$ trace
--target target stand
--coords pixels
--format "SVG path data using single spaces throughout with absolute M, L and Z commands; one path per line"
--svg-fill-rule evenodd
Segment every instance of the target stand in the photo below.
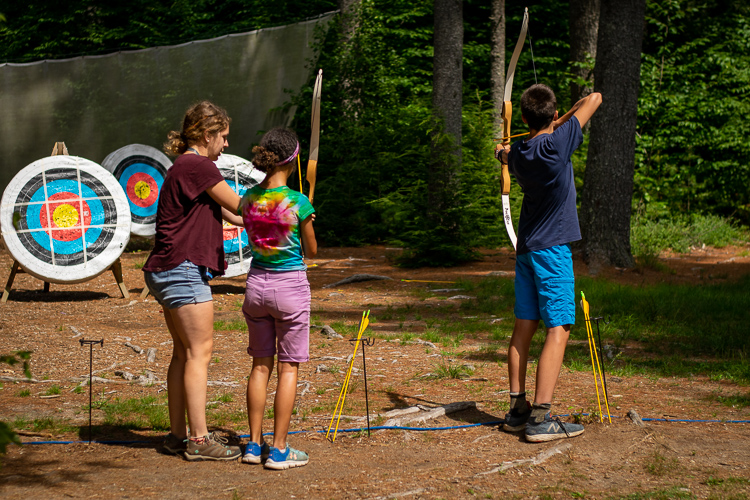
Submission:
M 14 261 L 0 303 L 7 302 L 16 275 L 24 272 L 44 281 L 44 291 L 48 293 L 50 283 L 71 284 L 87 281 L 108 270 L 112 272 L 123 298 L 129 298 L 129 292 L 123 281 L 120 257 L 130 237 L 130 212 L 125 194 L 115 178 L 99 165 L 83 158 L 68 155 L 65 143 L 55 143 L 51 156 L 34 162 L 16 174 L 7 187 L 0 203 L 0 225 L 4 242 Z

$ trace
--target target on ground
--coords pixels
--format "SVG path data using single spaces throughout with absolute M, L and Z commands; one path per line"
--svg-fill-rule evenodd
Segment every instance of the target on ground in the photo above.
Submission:
M 10 182 L 4 192 L 0 204 L 0 225 L 4 242 L 14 259 L 30 274 L 47 282 L 60 283 L 76 283 L 91 279 L 109 268 L 122 254 L 130 236 L 131 216 L 126 196 L 116 179 L 100 165 L 80 157 L 59 155 L 37 160 L 20 171 Z
M 139 144 L 132 144 L 121 148 L 108 155 L 102 162 L 102 166 L 112 173 L 120 184 L 127 196 L 131 213 L 132 224 L 131 229 L 132 233 L 138 236 L 152 237 L 155 233 L 155 227 L 158 199 L 166 174 L 172 163 L 168 157 L 157 149 L 150 146 Z
M 227 154 L 222 154 L 215 163 L 226 181 L 241 198 L 246 191 L 263 181 L 265 174 L 253 167 L 251 162 L 238 156 Z M 251 256 L 250 243 L 246 231 L 242 228 L 224 222 L 224 244 L 225 258 L 229 266 L 225 271 L 225 277 L 238 276 L 247 273 L 250 266 Z

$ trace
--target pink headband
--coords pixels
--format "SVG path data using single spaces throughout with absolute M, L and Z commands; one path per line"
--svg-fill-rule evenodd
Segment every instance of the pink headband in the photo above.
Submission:
M 277 166 L 281 166 L 289 163 L 296 157 L 300 150 L 300 146 L 299 142 L 297 142 L 295 150 L 291 156 L 284 160 L 276 163 L 275 165 Z

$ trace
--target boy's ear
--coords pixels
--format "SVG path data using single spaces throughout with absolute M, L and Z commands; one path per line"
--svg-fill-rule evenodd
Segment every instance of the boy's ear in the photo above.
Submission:
M 557 120 L 558 118 L 558 110 L 556 110 L 554 114 L 553 121 Z
M 522 120 L 524 124 L 528 124 L 527 118 L 523 115 L 522 116 Z

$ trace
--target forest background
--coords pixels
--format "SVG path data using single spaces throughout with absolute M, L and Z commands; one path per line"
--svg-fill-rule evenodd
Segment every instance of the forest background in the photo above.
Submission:
M 316 192 L 317 232 L 324 245 L 358 245 L 383 242 L 417 250 L 416 264 L 447 265 L 472 257 L 473 248 L 509 245 L 502 219 L 498 162 L 492 157 L 495 144 L 490 75 L 491 2 L 463 0 L 463 108 L 457 238 L 440 238 L 445 232 L 429 219 L 429 182 L 436 123 L 432 118 L 434 3 L 430 0 L 362 1 L 354 33 L 337 26 L 318 36 L 319 60 L 310 62 L 311 85 L 290 91 L 289 105 L 300 105 L 294 125 L 303 143 L 303 158 L 307 158 L 313 69 L 324 67 L 320 164 Z M 646 258 L 666 246 L 679 250 L 698 244 L 726 244 L 750 223 L 749 153 L 747 147 L 750 98 L 750 6 L 741 1 L 646 1 L 637 122 L 631 244 L 634 255 Z M 337 0 L 281 1 L 260 0 L 176 1 L 31 0 L 3 5 L 0 23 L 0 62 L 26 62 L 168 45 L 296 22 L 339 8 Z M 549 0 L 530 2 L 506 1 L 506 61 L 511 57 L 525 7 L 530 9 L 529 37 L 516 69 L 513 101 L 517 103 L 523 90 L 537 81 L 555 88 L 561 112 L 571 107 L 571 83 L 582 84 L 570 60 L 568 3 Z M 579 199 L 586 188 L 583 182 L 587 149 L 586 140 L 573 160 Z M 520 209 L 521 192 L 515 185 L 511 195 L 515 227 Z M 513 126 L 521 131 L 520 119 Z M 585 66 L 594 67 L 593 57 Z

